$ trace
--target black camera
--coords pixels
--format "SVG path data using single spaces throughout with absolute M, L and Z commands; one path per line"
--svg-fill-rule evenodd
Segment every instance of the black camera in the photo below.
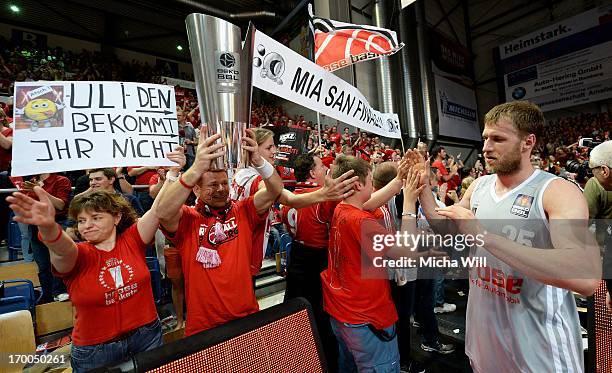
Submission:
M 580 182 L 584 181 L 586 177 L 594 177 L 587 161 L 581 163 L 576 160 L 568 160 L 565 168 L 568 172 L 577 174 L 575 180 Z M 591 150 L 602 142 L 592 140 L 594 138 L 581 138 L 578 145 L 580 147 L 588 147 L 588 153 L 590 154 Z
M 575 160 L 568 160 L 565 168 L 567 172 L 574 173 L 576 174 L 576 181 L 583 181 L 587 177 L 592 177 L 593 175 L 589 167 L 587 162 L 580 163 L 579 161 Z

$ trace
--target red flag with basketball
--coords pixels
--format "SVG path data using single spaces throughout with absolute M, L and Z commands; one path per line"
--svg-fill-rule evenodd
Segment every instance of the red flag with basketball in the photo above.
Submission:
M 314 62 L 329 71 L 333 71 L 359 62 L 374 59 L 393 54 L 400 50 L 405 44 L 398 43 L 396 33 L 390 30 L 373 26 L 351 24 L 314 16 L 312 11 L 312 7 L 310 3 L 309 8 L 310 25 L 314 38 Z

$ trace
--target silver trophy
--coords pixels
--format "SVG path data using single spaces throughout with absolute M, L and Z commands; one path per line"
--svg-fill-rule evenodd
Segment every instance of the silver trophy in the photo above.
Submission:
M 185 19 L 192 60 L 195 82 L 201 116 L 202 127 L 200 136 L 202 140 L 214 134 L 221 134 L 221 140 L 226 146 L 225 157 L 217 159 L 216 168 L 224 168 L 230 172 L 234 169 L 243 167 L 247 162 L 241 149 L 242 133 L 250 121 L 252 87 L 253 29 L 250 25 L 242 48 L 241 29 L 237 26 L 224 20 L 204 14 L 191 14 Z

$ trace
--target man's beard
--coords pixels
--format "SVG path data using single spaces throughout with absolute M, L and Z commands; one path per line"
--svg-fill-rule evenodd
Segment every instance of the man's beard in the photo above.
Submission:
M 498 157 L 495 166 L 487 164 L 487 166 L 491 172 L 500 175 L 509 175 L 515 172 L 520 168 L 521 160 L 521 156 L 520 141 L 512 150 L 502 156 Z

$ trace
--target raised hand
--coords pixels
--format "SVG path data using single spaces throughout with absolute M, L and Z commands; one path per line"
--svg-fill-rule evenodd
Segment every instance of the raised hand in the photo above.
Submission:
M 404 200 L 404 204 L 409 203 L 407 204 L 413 205 L 417 200 L 419 195 L 427 185 L 426 183 L 422 184 L 420 183 L 421 175 L 420 177 L 421 171 L 412 168 L 408 174 L 408 176 L 404 182 L 403 192 Z
M 256 167 L 260 167 L 264 164 L 264 160 L 259 153 L 257 143 L 255 139 L 255 135 L 252 129 L 246 129 L 243 133 L 242 139 L 243 141 L 242 148 L 247 151 L 250 155 L 249 157 L 252 165 Z
M 35 186 L 33 190 L 39 200 L 37 201 L 23 193 L 19 192 L 12 193 L 13 195 L 6 198 L 10 208 L 15 212 L 14 220 L 20 223 L 42 227 L 53 227 L 55 224 L 55 214 L 56 210 L 52 204 L 46 191 L 39 186 Z
M 403 182 L 407 177 L 410 170 L 410 163 L 406 157 L 403 157 L 399 162 L 397 172 L 396 179 L 401 181 L 403 185 Z
M 429 160 L 425 160 L 420 152 L 415 149 L 407 150 L 404 158 L 406 158 L 411 170 L 413 169 L 421 172 L 419 184 L 427 184 L 429 180 L 430 175 L 430 171 Z
M 223 143 L 214 143 L 222 137 L 218 133 L 207 138 L 202 142 L 198 146 L 194 162 L 191 168 L 198 172 L 200 175 L 208 171 L 210 168 L 211 161 L 224 155 L 226 153 L 223 151 L 224 145 Z
M 353 169 L 348 171 L 336 178 L 332 178 L 334 165 L 331 165 L 331 168 L 325 178 L 325 184 L 321 190 L 324 196 L 325 200 L 341 200 L 348 197 L 354 193 L 354 185 L 359 180 L 359 176 L 350 177 L 354 173 Z
M 176 146 L 174 151 L 167 153 L 166 156 L 169 160 L 174 162 L 178 165 L 176 166 L 170 167 L 169 171 L 173 171 L 178 173 L 184 167 L 186 163 L 186 156 L 184 150 L 184 148 L 180 146 Z M 161 173 L 160 176 L 161 178 Z
M 442 203 L 443 202 L 444 202 L 446 198 L 446 196 L 448 189 L 448 183 L 444 183 L 438 187 L 438 197 Z

